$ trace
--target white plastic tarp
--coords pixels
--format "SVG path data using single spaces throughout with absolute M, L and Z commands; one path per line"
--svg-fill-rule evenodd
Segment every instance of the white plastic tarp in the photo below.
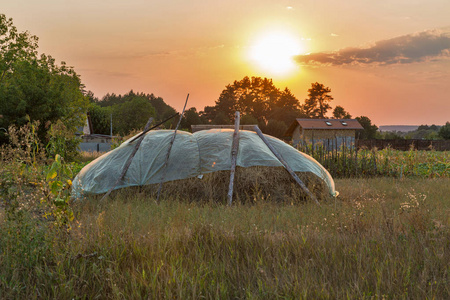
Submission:
M 207 173 L 224 170 L 230 170 L 231 164 L 231 152 L 233 129 L 216 129 L 196 132 L 192 134 L 187 132 L 178 131 L 169 158 L 164 182 L 194 177 Z M 159 183 L 162 176 L 162 169 L 174 130 L 158 130 L 147 132 L 122 182 L 117 185 L 115 189 L 132 186 L 136 186 Z M 119 177 L 129 157 L 135 146 L 136 141 L 129 143 L 130 139 L 120 146 L 93 161 L 83 168 L 73 181 L 72 195 L 75 199 L 86 194 L 98 194 L 105 193 L 112 187 Z M 243 167 L 259 166 L 276 167 L 283 166 L 254 131 L 240 131 L 239 148 L 237 160 L 237 165 Z M 333 180 L 329 173 L 314 159 L 276 138 L 266 135 L 269 142 L 276 149 L 295 172 L 312 172 L 326 183 L 332 196 L 336 194 Z

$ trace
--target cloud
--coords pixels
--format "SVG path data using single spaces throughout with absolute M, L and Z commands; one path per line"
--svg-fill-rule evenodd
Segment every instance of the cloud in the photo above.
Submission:
M 450 31 L 446 30 L 430 30 L 422 32 L 379 41 L 370 47 L 366 48 L 345 48 L 338 51 L 328 53 L 322 52 L 296 56 L 295 59 L 300 65 L 364 65 L 368 64 L 379 65 L 404 64 L 433 60 L 444 57 L 450 57 Z

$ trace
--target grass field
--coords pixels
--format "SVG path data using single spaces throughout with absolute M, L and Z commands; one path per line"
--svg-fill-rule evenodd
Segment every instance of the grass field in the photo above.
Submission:
M 336 179 L 336 189 L 341 193 L 337 200 L 324 202 L 320 207 L 311 202 L 293 205 L 273 203 L 260 199 L 254 204 L 240 204 L 230 207 L 219 204 L 190 203 L 181 199 L 165 199 L 158 205 L 147 194 L 134 191 L 119 193 L 103 204 L 94 199 L 76 203 L 72 206 L 75 217 L 70 232 L 62 232 L 49 223 L 22 210 L 11 215 L 0 209 L 0 298 L 55 298 L 59 299 L 86 298 L 128 299 L 135 298 L 167 299 L 230 298 L 273 298 L 426 299 L 449 299 L 450 293 L 450 178 L 371 178 L 367 179 Z

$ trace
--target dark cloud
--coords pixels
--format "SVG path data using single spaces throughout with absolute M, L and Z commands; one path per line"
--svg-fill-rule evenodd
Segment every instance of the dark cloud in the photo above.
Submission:
M 403 64 L 426 61 L 435 59 L 439 57 L 450 57 L 450 33 L 448 30 L 444 31 L 440 30 L 431 30 L 418 33 L 398 37 L 386 40 L 379 41 L 369 48 L 346 48 L 335 52 L 327 53 L 314 53 L 307 55 L 300 55 L 295 57 L 295 60 L 302 65 L 339 65 L 354 64 L 358 65 L 365 64 L 376 64 L 380 65 L 399 64 Z

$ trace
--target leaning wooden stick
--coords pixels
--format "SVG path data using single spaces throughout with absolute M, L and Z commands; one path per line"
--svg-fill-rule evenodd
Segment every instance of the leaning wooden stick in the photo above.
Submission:
M 239 145 L 239 131 L 240 117 L 240 113 L 236 110 L 235 117 L 235 128 L 233 136 L 232 146 L 231 157 L 231 163 L 230 178 L 228 194 L 227 196 L 228 200 L 228 205 L 231 206 L 232 204 L 233 191 L 234 183 L 235 171 L 236 167 L 237 157 Z
M 290 167 L 280 154 L 278 152 L 269 142 L 265 137 L 261 131 L 258 126 L 253 127 L 258 135 L 268 147 L 271 151 L 284 166 L 286 169 L 295 180 L 311 199 L 313 199 L 319 206 L 320 204 L 317 199 L 310 191 L 306 186 Z
M 102 201 L 107 197 L 110 195 L 110 194 L 120 182 L 121 182 L 125 175 L 133 159 L 139 148 L 141 143 L 145 136 L 146 135 L 141 135 L 136 144 L 135 143 L 135 147 L 133 150 L 126 163 L 122 172 L 117 180 L 114 184 L 108 191 L 101 199 L 100 201 Z M 148 130 L 148 129 L 153 121 L 153 117 L 150 117 L 144 129 L 144 131 Z
M 135 141 L 135 140 L 140 138 L 141 136 L 146 134 L 147 132 L 152 130 L 152 129 L 156 128 L 166 122 L 178 115 L 178 113 L 175 113 L 175 114 L 156 124 L 150 128 L 146 129 L 136 136 L 131 140 L 128 142 L 131 143 Z
M 190 94 L 188 94 L 180 117 L 175 129 L 171 140 L 169 146 L 163 167 L 163 172 L 161 177 L 157 195 L 157 200 L 155 201 L 159 202 L 159 200 L 161 192 L 164 179 L 165 179 L 166 171 L 172 147 L 175 140 L 178 128 L 184 115 L 185 109 L 188 101 L 189 95 Z

